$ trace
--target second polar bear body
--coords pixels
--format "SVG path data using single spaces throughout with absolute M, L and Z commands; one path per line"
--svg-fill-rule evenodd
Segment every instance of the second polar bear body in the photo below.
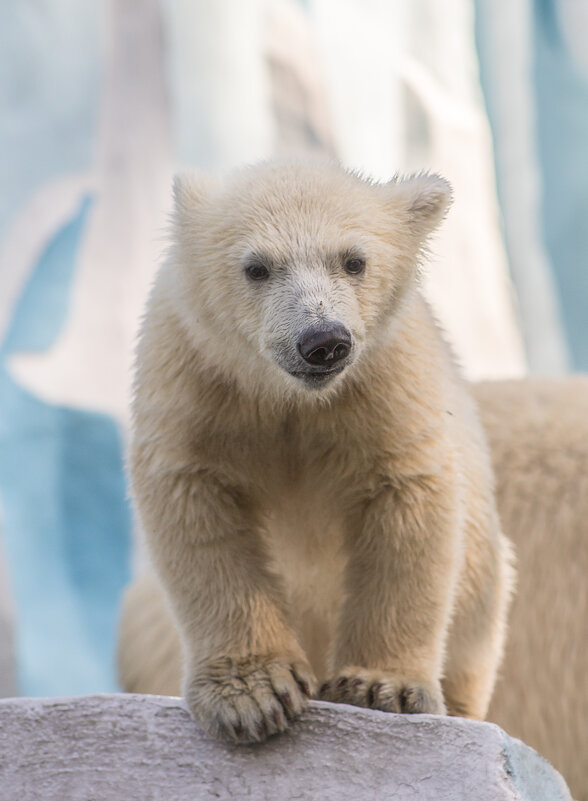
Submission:
M 242 172 L 224 184 L 186 178 L 177 183 L 174 241 L 151 298 L 139 348 L 130 467 L 135 500 L 151 553 L 181 633 L 185 665 L 184 687 L 189 707 L 211 735 L 246 742 L 283 730 L 322 680 L 321 697 L 392 711 L 453 713 L 482 718 L 487 710 L 502 649 L 511 578 L 510 555 L 496 516 L 490 462 L 475 407 L 416 285 L 420 248 L 445 214 L 450 192 L 443 179 L 428 175 L 376 186 L 329 165 L 265 165 Z

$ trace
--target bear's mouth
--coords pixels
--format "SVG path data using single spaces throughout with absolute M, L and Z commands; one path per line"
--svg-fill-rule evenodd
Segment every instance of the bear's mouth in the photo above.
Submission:
M 338 364 L 330 368 L 299 370 L 288 370 L 289 374 L 294 377 L 301 380 L 306 384 L 310 386 L 319 386 L 327 383 L 337 375 L 343 371 L 347 365 L 345 364 Z

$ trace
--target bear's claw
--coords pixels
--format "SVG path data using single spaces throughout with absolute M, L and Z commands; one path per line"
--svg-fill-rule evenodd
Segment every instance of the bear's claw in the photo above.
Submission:
M 391 672 L 354 667 L 350 667 L 343 670 L 321 685 L 318 696 L 322 700 L 338 703 L 343 703 L 390 712 L 414 714 L 422 713 L 445 714 L 445 707 L 440 686 L 432 682 L 426 682 L 410 679 Z
M 186 682 L 186 700 L 191 711 L 208 734 L 217 739 L 239 743 L 251 743 L 260 742 L 287 729 L 290 721 L 296 718 L 305 707 L 315 681 L 310 669 L 306 664 L 273 657 L 254 656 L 247 658 L 223 657 L 207 664 L 200 664 Z

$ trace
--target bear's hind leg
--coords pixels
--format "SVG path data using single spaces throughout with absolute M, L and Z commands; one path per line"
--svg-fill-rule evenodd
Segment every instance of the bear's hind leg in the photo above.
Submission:
M 482 657 L 475 660 L 466 660 L 457 668 L 449 667 L 447 677 L 442 680 L 443 693 L 447 709 L 449 715 L 457 716 L 479 720 L 483 720 L 486 715 L 495 681 L 497 666 L 490 649 L 488 649 L 489 660 Z
M 485 718 L 492 694 L 502 656 L 506 632 L 506 619 L 515 576 L 512 550 L 509 542 L 503 535 L 498 534 L 498 548 L 488 543 L 466 558 L 466 572 L 454 613 L 448 643 L 442 687 L 448 714 L 481 720 Z

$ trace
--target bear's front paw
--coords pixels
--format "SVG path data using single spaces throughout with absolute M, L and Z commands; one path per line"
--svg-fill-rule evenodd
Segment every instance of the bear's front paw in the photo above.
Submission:
M 390 672 L 348 666 L 323 683 L 319 691 L 319 698 L 328 702 L 345 703 L 362 707 L 397 713 L 417 713 L 446 714 L 440 683 L 436 682 L 425 682 L 421 680 L 415 680 Z
M 194 715 L 208 733 L 216 739 L 239 743 L 261 742 L 270 736 L 284 731 L 290 721 L 300 714 L 315 690 L 316 681 L 308 665 L 304 662 L 275 657 L 252 656 L 244 658 L 223 657 L 211 662 L 200 664 L 187 678 L 185 692 L 187 704 Z

